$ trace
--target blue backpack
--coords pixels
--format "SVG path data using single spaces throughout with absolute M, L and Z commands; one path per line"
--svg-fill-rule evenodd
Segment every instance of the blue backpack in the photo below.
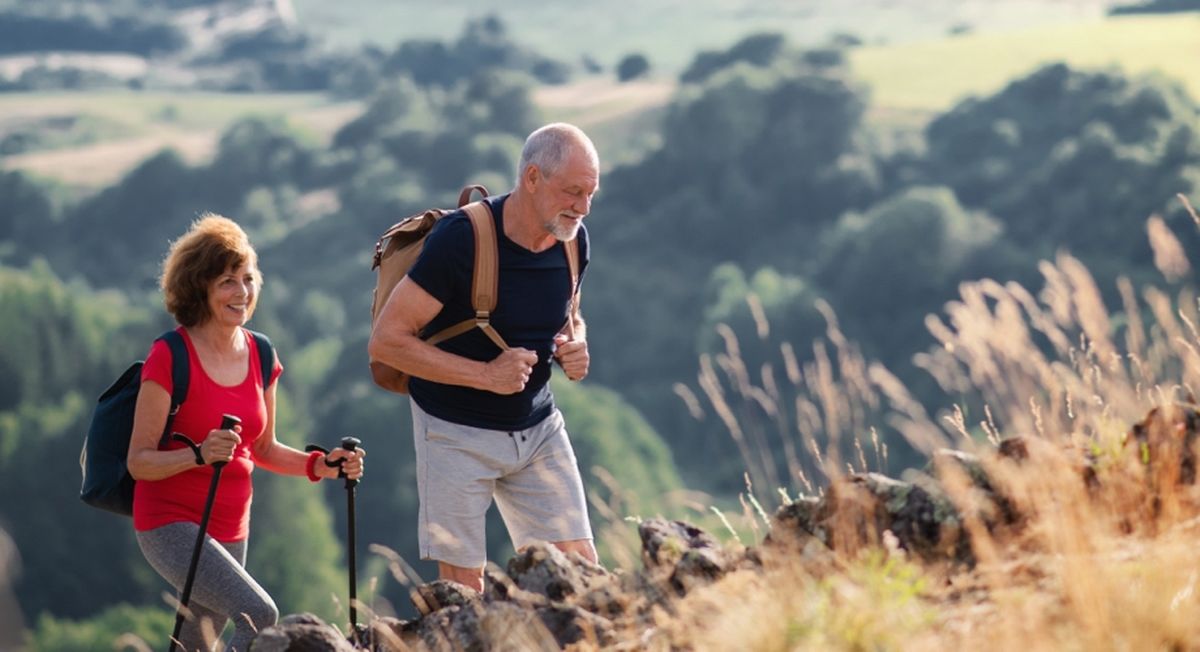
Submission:
M 80 499 L 90 506 L 127 516 L 132 514 L 134 480 L 127 471 L 126 464 L 144 361 L 140 360 L 133 363 L 99 398 L 91 419 L 80 457 L 82 480 Z M 179 332 L 171 329 L 157 338 L 166 342 L 171 352 L 172 364 L 172 388 L 171 407 L 158 446 L 162 448 L 170 434 L 174 416 L 186 398 L 189 384 L 189 357 L 185 343 Z M 261 333 L 250 331 L 257 344 L 264 384 L 269 381 L 274 362 L 274 353 L 269 339 Z

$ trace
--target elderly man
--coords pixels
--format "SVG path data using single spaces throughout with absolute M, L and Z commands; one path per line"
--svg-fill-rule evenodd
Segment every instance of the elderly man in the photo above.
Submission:
M 464 211 L 443 218 L 429 236 L 419 259 L 396 287 L 381 312 L 369 343 L 369 357 L 409 374 L 420 503 L 419 532 L 421 558 L 438 560 L 440 577 L 482 590 L 485 561 L 485 513 L 494 497 L 517 550 L 539 540 L 596 561 L 582 483 L 572 446 L 548 385 L 552 360 L 558 362 L 570 380 L 580 380 L 588 373 L 589 357 L 584 323 L 577 306 L 578 281 L 569 271 L 568 248 L 577 249 L 578 280 L 587 266 L 589 249 L 584 220 L 599 184 L 599 157 L 590 139 L 575 126 L 555 122 L 531 133 L 522 150 L 515 187 L 508 194 L 485 199 L 495 225 L 498 252 L 498 301 L 489 323 L 510 347 L 503 350 L 479 328 L 432 345 L 421 337 L 475 316 L 471 295 L 475 248 L 473 226 Z

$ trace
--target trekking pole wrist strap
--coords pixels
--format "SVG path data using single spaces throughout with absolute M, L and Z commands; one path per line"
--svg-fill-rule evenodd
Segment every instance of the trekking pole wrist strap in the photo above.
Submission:
M 320 481 L 322 478 L 315 473 L 315 468 L 318 460 L 323 460 L 326 455 L 325 451 L 315 450 L 309 453 L 305 468 L 306 475 L 310 481 L 315 483 Z

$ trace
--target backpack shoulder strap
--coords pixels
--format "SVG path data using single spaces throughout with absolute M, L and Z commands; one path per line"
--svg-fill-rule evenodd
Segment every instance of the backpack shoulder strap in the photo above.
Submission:
M 475 246 L 472 285 L 472 306 L 476 313 L 475 317 L 461 322 L 442 331 L 427 339 L 428 343 L 435 344 L 478 327 L 502 350 L 510 348 L 490 323 L 490 313 L 496 307 L 498 292 L 498 260 L 499 254 L 495 222 L 490 206 L 484 200 L 464 205 L 463 210 L 471 222 L 475 237 Z
M 498 249 L 496 229 L 493 214 L 485 202 L 476 202 L 463 207 L 473 227 L 475 238 L 474 272 L 472 286 L 472 305 L 477 313 L 490 313 L 496 307 L 498 290 Z
M 475 192 L 479 192 L 481 197 L 486 199 L 490 194 L 484 185 L 474 184 L 465 186 L 461 191 L 458 199 L 457 206 L 459 208 L 466 206 L 470 201 L 471 196 Z
M 567 318 L 566 331 L 570 340 L 575 340 L 574 327 L 574 317 L 579 308 L 579 245 L 577 237 L 563 243 L 569 271 L 571 295 L 569 310 Z
M 166 442 L 174 417 L 185 400 L 188 392 L 190 380 L 190 360 L 186 344 L 181 334 L 175 330 L 171 330 L 164 333 L 158 338 L 166 342 L 171 353 L 172 377 L 171 408 L 159 443 L 160 447 Z
M 274 366 L 275 357 L 272 345 L 269 338 L 265 334 L 252 330 L 246 329 L 255 340 L 261 369 L 261 376 L 264 392 L 268 386 Z

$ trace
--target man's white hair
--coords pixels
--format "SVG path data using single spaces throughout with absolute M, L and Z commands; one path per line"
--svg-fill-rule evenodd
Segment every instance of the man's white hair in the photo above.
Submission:
M 588 136 L 576 126 L 566 123 L 552 123 L 535 130 L 527 139 L 523 147 L 517 170 L 518 184 L 526 169 L 531 165 L 536 165 L 544 176 L 552 176 L 563 167 L 569 156 L 578 148 L 582 148 L 598 167 L 598 154 L 594 145 Z

